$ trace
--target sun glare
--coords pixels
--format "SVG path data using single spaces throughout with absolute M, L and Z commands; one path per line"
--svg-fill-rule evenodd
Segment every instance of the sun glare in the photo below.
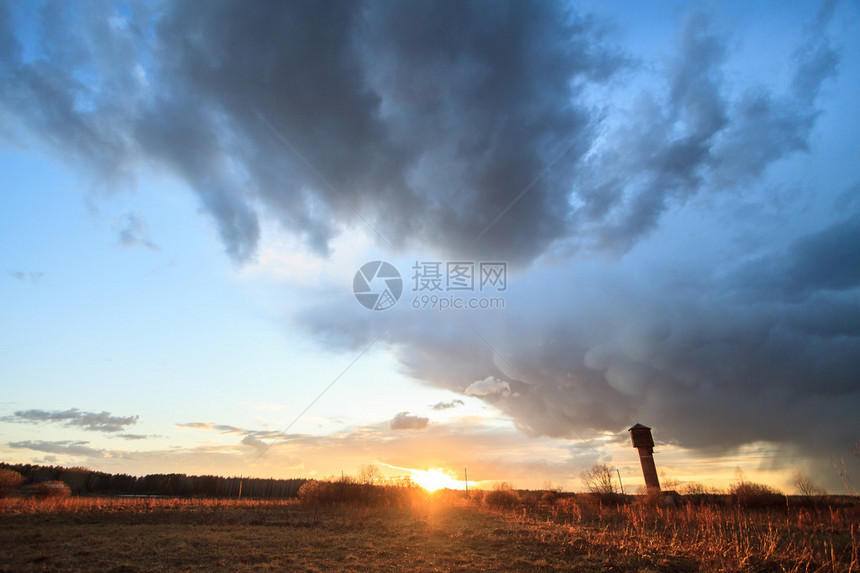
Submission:
M 417 470 L 410 470 L 412 473 L 412 480 L 421 487 L 429 491 L 434 491 L 445 488 L 452 489 L 464 489 L 465 483 L 449 475 L 441 469 Z

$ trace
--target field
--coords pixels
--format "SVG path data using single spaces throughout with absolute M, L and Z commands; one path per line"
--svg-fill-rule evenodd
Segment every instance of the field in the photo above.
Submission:
M 778 508 L 744 508 L 727 504 L 660 506 L 639 500 L 616 506 L 590 496 L 541 496 L 541 492 L 508 492 L 493 499 L 491 492 L 465 499 L 461 492 L 426 492 L 412 488 L 404 495 L 377 498 L 374 502 L 329 503 L 322 499 L 273 501 L 235 500 L 73 497 L 53 499 L 11 498 L 0 500 L 0 571 L 190 571 L 365 570 L 474 571 L 574 569 L 588 571 L 857 571 L 860 566 L 857 500 L 799 502 Z

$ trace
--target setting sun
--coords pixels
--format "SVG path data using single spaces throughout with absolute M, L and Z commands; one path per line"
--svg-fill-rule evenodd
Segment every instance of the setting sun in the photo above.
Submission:
M 412 473 L 412 480 L 423 488 L 429 491 L 434 491 L 445 488 L 452 489 L 464 489 L 466 483 L 449 475 L 443 469 L 439 469 L 419 470 L 410 470 Z

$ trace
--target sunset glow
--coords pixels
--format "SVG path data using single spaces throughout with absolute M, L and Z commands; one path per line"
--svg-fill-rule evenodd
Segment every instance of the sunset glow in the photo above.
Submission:
M 465 482 L 457 479 L 448 474 L 444 469 L 417 470 L 412 470 L 412 480 L 420 486 L 425 489 L 432 492 L 441 489 L 465 489 Z

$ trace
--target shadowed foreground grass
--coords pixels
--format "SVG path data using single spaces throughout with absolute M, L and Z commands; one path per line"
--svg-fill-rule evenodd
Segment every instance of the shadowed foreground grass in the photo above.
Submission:
M 0 571 L 66 570 L 70 571 L 305 570 L 443 571 L 448 570 L 549 570 L 554 569 L 654 571 L 736 570 L 763 571 L 857 571 L 858 536 L 855 513 L 803 510 L 782 514 L 723 507 L 693 507 L 665 508 L 634 504 L 617 508 L 573 498 L 499 509 L 443 493 L 415 495 L 396 506 L 351 504 L 323 505 L 290 501 L 82 498 L 0 500 Z

